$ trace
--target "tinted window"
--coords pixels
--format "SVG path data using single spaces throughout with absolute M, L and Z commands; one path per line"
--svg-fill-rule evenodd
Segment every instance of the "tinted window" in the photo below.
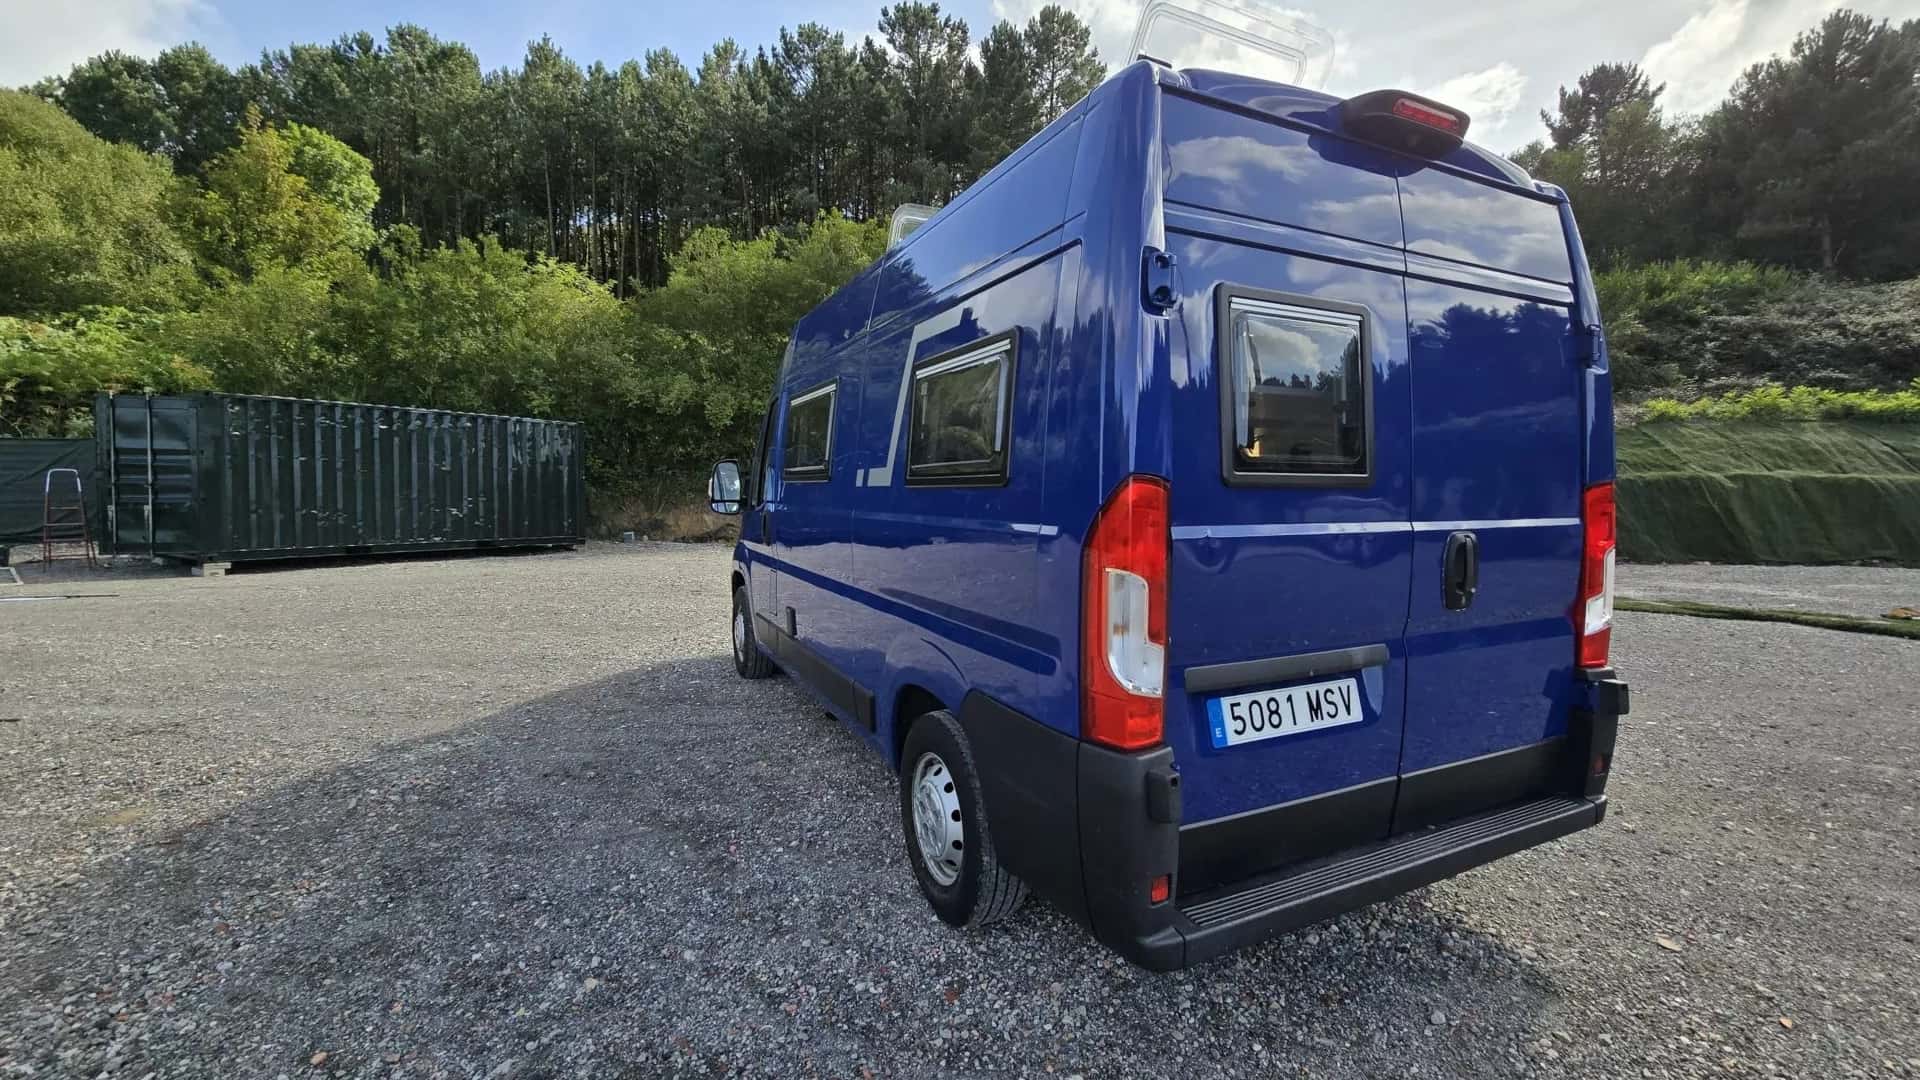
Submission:
M 829 384 L 791 399 L 788 409 L 784 463 L 783 467 L 788 479 L 800 481 L 826 479 L 829 470 L 833 422 L 834 386 Z
M 1363 367 L 1363 325 L 1359 315 L 1235 297 L 1229 303 L 1226 349 L 1233 471 L 1247 473 L 1360 475 L 1368 472 L 1366 390 Z
M 1008 394 L 1012 374 L 1013 340 L 1005 338 L 960 353 L 923 362 L 914 372 L 908 465 L 908 480 L 956 482 L 997 482 L 1006 475 Z

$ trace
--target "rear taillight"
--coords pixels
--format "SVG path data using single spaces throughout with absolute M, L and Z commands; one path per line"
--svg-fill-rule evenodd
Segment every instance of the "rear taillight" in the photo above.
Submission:
M 1088 740 L 1130 751 L 1154 746 L 1163 739 L 1163 688 L 1165 673 L 1169 519 L 1167 484 L 1159 478 L 1135 475 L 1124 481 L 1097 515 L 1083 552 L 1082 733 Z
M 1573 615 L 1576 634 L 1576 662 L 1579 667 L 1600 668 L 1608 666 L 1615 583 L 1615 557 L 1617 538 L 1615 494 L 1614 483 L 1608 482 L 1589 487 L 1584 493 L 1582 506 L 1583 548 L 1579 596 Z

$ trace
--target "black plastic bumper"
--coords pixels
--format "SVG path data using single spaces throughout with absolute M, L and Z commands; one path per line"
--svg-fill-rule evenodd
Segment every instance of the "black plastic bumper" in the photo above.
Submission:
M 1182 897 L 1173 926 L 1180 938 L 1178 949 L 1161 939 L 1115 945 L 1126 955 L 1152 970 L 1171 970 L 1206 960 L 1238 947 L 1427 885 L 1480 865 L 1598 823 L 1605 814 L 1605 796 L 1595 799 L 1565 797 L 1536 800 L 1414 833 L 1308 865 L 1292 867 L 1196 897 Z
M 1533 745 L 1397 777 L 1230 820 L 1181 829 L 1179 776 L 1168 747 L 1131 755 L 1084 743 L 976 693 L 963 702 L 960 719 L 973 749 L 996 851 L 1008 869 L 1103 942 L 1145 968 L 1165 971 L 1198 963 L 1240 946 L 1387 898 L 1598 823 L 1607 809 L 1604 792 L 1627 688 L 1607 671 L 1586 676 L 1586 700 L 1573 711 L 1568 734 Z M 1332 824 L 1372 809 L 1373 832 L 1343 832 Z M 1172 882 L 1171 898 L 1154 903 L 1149 884 L 1164 875 Z

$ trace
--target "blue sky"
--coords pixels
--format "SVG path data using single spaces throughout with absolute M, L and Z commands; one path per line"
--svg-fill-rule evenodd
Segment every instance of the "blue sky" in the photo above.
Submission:
M 1745 66 L 1780 50 L 1842 0 L 1369 0 L 1267 0 L 1300 12 L 1332 33 L 1339 49 L 1328 88 L 1342 94 L 1387 87 L 1421 91 L 1470 112 L 1474 139 L 1503 152 L 1543 133 L 1534 114 L 1553 103 L 1555 89 L 1600 60 L 1637 60 L 1668 87 L 1664 103 L 1671 112 L 1698 112 L 1714 105 Z M 728 35 L 750 48 L 773 40 L 780 26 L 812 21 L 855 34 L 874 30 L 880 0 L 684 0 L 680 2 L 592 0 L 114 0 L 0 0 L 0 86 L 25 84 L 110 47 L 147 55 L 181 40 L 200 40 L 228 63 L 242 63 L 290 42 L 328 41 L 345 32 L 411 22 L 470 45 L 487 68 L 515 64 L 527 41 L 549 33 L 566 52 L 583 61 L 620 61 L 666 45 L 692 65 L 709 45 Z M 1058 0 L 1089 21 L 1104 59 L 1118 61 L 1129 43 L 1141 0 Z M 1024 22 L 1046 0 L 950 0 L 941 6 L 967 20 L 977 36 L 1000 16 Z M 1920 17 L 1920 0 L 1849 0 L 1847 7 L 1895 20 Z

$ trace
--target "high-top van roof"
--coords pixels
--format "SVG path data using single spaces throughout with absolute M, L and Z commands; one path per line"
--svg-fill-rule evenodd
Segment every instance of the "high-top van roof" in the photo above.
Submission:
M 1257 140 L 1278 153 L 1312 149 L 1294 159 L 1313 175 L 1289 177 L 1290 165 L 1268 164 L 1262 182 L 1300 192 L 1292 225 L 1457 264 L 1482 267 L 1552 284 L 1554 292 L 1580 287 L 1570 259 L 1560 189 L 1534 181 L 1517 164 L 1468 142 L 1430 161 L 1366 142 L 1341 128 L 1337 109 L 1342 99 L 1301 88 L 1204 69 L 1173 70 L 1144 59 L 1122 69 L 995 167 L 809 314 L 795 327 L 794 361 L 832 349 L 863 327 L 876 329 L 919 308 L 921 301 L 1031 246 L 1081 212 L 1108 149 L 1079 146 L 1083 122 L 1145 80 L 1168 92 L 1160 123 L 1163 138 L 1193 148 L 1195 125 L 1217 127 L 1219 140 Z M 1205 177 L 1173 160 L 1163 181 L 1167 199 L 1219 207 L 1227 205 L 1217 194 L 1190 190 Z M 1261 172 L 1258 157 L 1248 157 L 1236 166 Z M 963 208 L 974 204 L 964 227 L 952 227 Z M 1235 117 L 1263 120 L 1257 128 Z

